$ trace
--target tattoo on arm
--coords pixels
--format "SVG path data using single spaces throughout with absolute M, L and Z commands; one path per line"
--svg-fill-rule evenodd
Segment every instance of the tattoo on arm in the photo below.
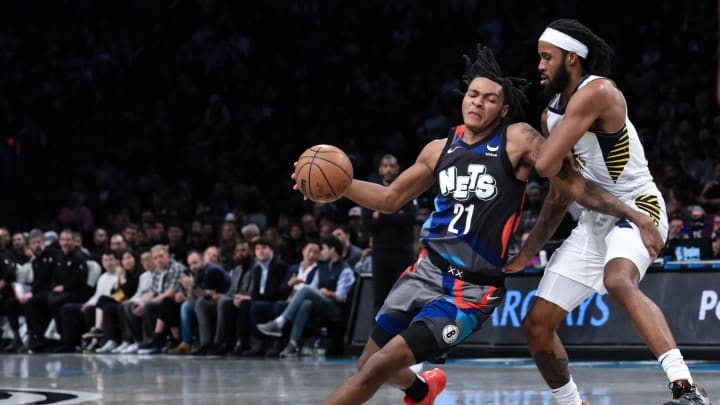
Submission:
M 582 195 L 578 200 L 579 204 L 590 210 L 613 216 L 620 218 L 629 218 L 633 212 L 630 208 L 616 197 L 593 181 L 586 181 Z
M 532 257 L 540 251 L 545 244 L 553 235 L 562 221 L 565 213 L 572 200 L 568 194 L 557 191 L 553 191 L 546 199 L 534 226 L 530 232 L 526 241 L 522 248 L 528 257 Z
M 531 152 L 533 161 L 537 161 L 539 157 L 540 151 L 545 139 L 542 136 L 542 135 L 531 126 L 526 124 L 522 126 L 521 130 L 525 136 L 526 142 L 531 145 L 533 142 L 537 142 L 535 149 Z

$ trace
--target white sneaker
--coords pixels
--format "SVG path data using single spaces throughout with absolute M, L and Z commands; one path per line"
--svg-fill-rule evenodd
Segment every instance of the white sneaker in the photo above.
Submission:
M 129 345 L 120 353 L 125 354 L 137 354 L 138 352 L 139 346 L 137 343 L 133 343 Z
M 112 352 L 118 345 L 115 341 L 111 340 L 108 340 L 104 345 L 96 350 L 95 353 L 102 354 L 108 354 Z
M 121 344 L 111 351 L 112 354 L 121 354 L 130 344 L 130 342 L 124 341 Z

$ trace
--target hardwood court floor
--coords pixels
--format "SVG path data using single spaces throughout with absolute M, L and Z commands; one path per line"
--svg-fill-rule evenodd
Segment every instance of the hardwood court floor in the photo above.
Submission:
M 241 404 L 264 405 L 287 404 L 317 404 L 337 386 L 354 372 L 354 359 L 265 359 L 249 360 L 232 357 L 210 357 L 64 354 L 60 355 L 37 354 L 33 355 L 1 355 L 2 379 L 0 383 L 0 404 L 60 403 L 65 404 L 177 404 L 190 405 Z M 448 376 L 447 388 L 434 402 L 439 405 L 556 405 L 529 359 L 451 359 L 442 366 Z M 660 405 L 668 399 L 667 383 L 661 369 L 653 362 L 608 362 L 572 362 L 572 368 L 575 379 L 593 405 Z M 720 398 L 720 362 L 693 362 L 691 366 L 695 379 L 716 398 Z M 369 404 L 402 404 L 402 393 L 391 387 L 382 387 Z M 435 366 L 427 364 L 425 369 Z

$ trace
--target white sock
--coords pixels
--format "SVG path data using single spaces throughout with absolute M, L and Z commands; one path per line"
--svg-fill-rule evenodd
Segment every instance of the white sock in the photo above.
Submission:
M 571 376 L 568 383 L 561 387 L 551 390 L 552 393 L 559 405 L 581 405 L 582 401 L 577 387 Z
M 659 356 L 658 360 L 670 381 L 671 382 L 676 380 L 687 379 L 692 385 L 693 379 L 680 351 L 676 348 L 669 351 Z
M 409 367 L 415 374 L 419 374 L 422 371 L 424 363 L 422 362 L 418 363 L 417 363 Z
M 282 328 L 286 322 L 286 319 L 281 315 L 274 320 L 278 327 Z

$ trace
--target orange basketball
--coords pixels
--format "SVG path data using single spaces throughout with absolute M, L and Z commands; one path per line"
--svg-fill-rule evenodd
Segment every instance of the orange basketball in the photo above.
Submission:
M 351 183 L 353 176 L 353 169 L 351 161 L 341 149 L 331 145 L 319 144 L 306 149 L 297 160 L 295 171 L 295 178 L 298 189 L 309 199 L 318 202 L 332 202 L 342 197 Z

